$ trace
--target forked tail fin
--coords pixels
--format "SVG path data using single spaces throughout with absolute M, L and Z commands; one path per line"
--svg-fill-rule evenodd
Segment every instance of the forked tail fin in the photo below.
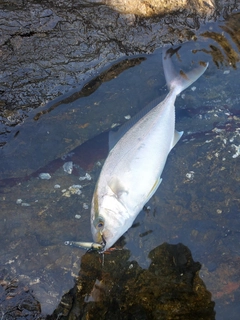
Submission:
M 165 76 L 169 90 L 174 90 L 177 95 L 187 88 L 188 87 L 193 83 L 204 73 L 208 66 L 208 63 L 202 62 L 201 63 L 198 67 L 186 73 L 181 70 L 178 72 L 175 70 L 171 59 L 172 55 L 178 51 L 181 47 L 177 47 L 179 48 L 173 49 L 172 48 L 163 51 L 163 67 Z

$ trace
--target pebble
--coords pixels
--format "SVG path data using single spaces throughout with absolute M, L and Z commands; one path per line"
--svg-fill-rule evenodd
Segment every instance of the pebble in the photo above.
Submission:
M 82 187 L 82 185 L 73 185 L 69 188 L 81 189 Z
M 233 158 L 237 158 L 240 154 L 240 145 L 238 146 L 234 144 L 232 144 L 232 147 L 234 147 L 236 151 L 236 153 L 231 157 Z
M 71 197 L 71 192 L 69 191 L 67 191 L 63 193 L 63 196 L 67 197 Z
M 68 190 L 64 189 L 62 190 L 63 196 L 68 197 L 72 197 L 70 196 L 74 194 L 78 195 L 81 195 L 82 191 L 79 189 L 83 187 L 80 185 L 73 185 L 69 187 Z
M 71 174 L 73 170 L 73 163 L 74 162 L 70 161 L 65 163 L 64 162 L 63 169 L 66 173 Z
M 48 173 L 40 173 L 39 176 L 40 179 L 47 180 L 51 179 L 51 175 Z
M 76 219 L 80 219 L 81 217 L 81 215 L 77 214 L 75 216 Z
M 82 192 L 79 187 L 76 187 L 76 185 L 73 185 L 69 187 L 69 192 L 70 190 L 71 194 L 75 194 L 80 195 Z
M 90 181 L 92 179 L 90 175 L 91 174 L 86 173 L 85 176 L 81 177 L 79 177 L 80 182 L 81 181 L 85 180 L 89 180 Z
M 83 203 L 83 209 L 88 209 L 90 207 L 85 203 Z
M 26 207 L 29 206 L 30 206 L 30 204 L 23 202 L 22 201 L 21 205 Z
M 194 177 L 194 171 L 190 171 L 190 172 L 186 174 L 187 179 L 192 180 Z

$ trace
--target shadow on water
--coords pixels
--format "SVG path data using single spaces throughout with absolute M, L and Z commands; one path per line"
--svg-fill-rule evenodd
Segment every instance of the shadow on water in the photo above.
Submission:
M 195 319 L 211 320 L 215 318 L 214 303 L 211 299 L 211 295 L 199 275 L 201 266 L 199 262 L 194 262 L 190 250 L 180 243 L 175 245 L 164 243 L 149 252 L 150 266 L 145 269 L 140 267 L 136 261 L 129 261 L 130 255 L 130 250 L 120 249 L 104 255 L 104 259 L 97 253 L 87 253 L 82 256 L 81 268 L 74 287 L 62 297 L 61 301 L 53 314 L 46 317 L 47 320 L 56 319 L 108 319 L 180 319 L 186 320 Z M 1 302 L 3 306 L 1 315 L 10 319 L 20 318 L 31 315 L 33 319 L 40 319 L 40 306 L 27 287 L 23 287 L 16 279 L 11 279 L 6 272 L 2 276 L 1 284 L 3 292 Z
M 12 131 L 10 141 L 1 149 L 1 167 L 0 172 L 2 177 L 9 178 L 7 177 L 25 176 L 30 174 L 34 171 L 41 167 L 49 161 L 67 153 L 82 143 L 98 133 L 103 131 L 109 123 L 108 117 L 112 116 L 106 113 L 110 110 L 103 103 L 101 95 L 92 95 L 101 85 L 106 91 L 109 85 L 103 84 L 119 76 L 123 71 L 138 65 L 147 58 L 142 57 L 123 60 L 115 64 L 79 89 L 63 97 L 60 97 L 47 105 L 27 120 L 22 127 Z M 18 165 L 16 165 L 14 154 L 21 154 L 21 161 L 17 160 Z M 123 113 L 126 108 L 116 104 L 116 108 L 121 109 Z M 110 96 L 107 104 L 110 104 L 112 100 Z M 58 122 L 58 127 L 52 124 Z M 52 150 L 52 145 L 55 145 L 54 150 Z M 79 136 L 79 130 L 83 132 Z M 28 152 L 31 150 L 31 158 Z M 17 167 L 21 172 L 16 171 Z M 114 92 L 109 93 L 114 96 Z M 96 119 L 93 115 L 96 114 Z M 75 136 L 74 132 L 78 133 Z
M 200 263 L 193 261 L 190 250 L 185 246 L 181 244 L 172 245 L 165 243 L 152 250 L 149 254 L 149 259 L 152 261 L 147 269 L 141 268 L 136 261 L 128 261 L 131 255 L 129 250 L 119 250 L 104 255 L 104 265 L 101 266 L 101 257 L 97 254 L 85 254 L 82 258 L 80 271 L 74 288 L 69 293 L 64 296 L 63 301 L 54 312 L 52 317 L 46 319 L 56 319 L 58 315 L 67 316 L 71 319 L 79 318 L 84 319 L 107 319 L 206 319 L 215 319 L 214 304 L 211 300 L 211 295 L 207 290 L 203 281 L 199 278 Z
M 240 211 L 239 193 L 240 113 L 239 79 L 240 15 L 234 14 L 225 22 L 205 25 L 196 40 L 183 45 L 174 63 L 184 70 L 193 68 L 199 61 L 209 61 L 209 67 L 205 74 L 190 88 L 182 93 L 176 102 L 176 127 L 185 132 L 181 140 L 171 153 L 164 171 L 161 187 L 139 215 L 134 225 L 125 235 L 125 249 L 106 255 L 103 268 L 98 254 L 86 254 L 81 250 L 70 248 L 63 245 L 65 240 L 76 240 L 91 241 L 89 211 L 93 190 L 107 152 L 107 130 L 123 123 L 150 101 L 167 93 L 161 63 L 161 49 L 152 54 L 120 61 L 82 87 L 40 108 L 22 125 L 13 130 L 1 152 L 1 192 L 0 257 L 1 264 L 0 283 L 0 316 L 4 319 L 41 319 L 47 316 L 51 319 L 75 319 L 75 314 L 81 315 L 82 319 L 90 319 L 98 313 L 100 319 L 129 319 L 129 313 L 133 319 L 170 319 L 173 315 L 183 319 L 227 319 L 230 313 L 232 320 L 238 319 L 240 287 L 239 275 Z M 205 284 L 211 293 L 215 304 L 216 316 L 210 294 L 206 289 Z M 201 261 L 202 267 L 193 261 L 190 250 L 195 260 Z

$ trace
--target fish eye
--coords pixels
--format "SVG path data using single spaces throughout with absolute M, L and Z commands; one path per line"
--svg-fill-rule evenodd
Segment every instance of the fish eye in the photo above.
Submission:
M 96 229 L 101 230 L 104 226 L 104 222 L 102 218 L 100 217 L 98 217 L 95 221 L 95 225 Z
M 104 222 L 99 222 L 97 226 L 98 228 L 102 228 L 104 224 L 102 223 Z

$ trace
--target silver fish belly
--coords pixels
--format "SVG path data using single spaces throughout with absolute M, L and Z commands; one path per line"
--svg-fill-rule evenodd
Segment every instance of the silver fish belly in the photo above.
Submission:
M 200 77 L 206 69 L 208 64 L 202 65 L 187 74 L 181 72 L 177 74 L 174 70 L 171 61 L 171 56 L 172 50 L 165 51 L 163 57 L 164 73 L 170 90 L 166 98 L 161 102 L 156 104 L 154 107 L 150 105 L 143 113 L 143 117 L 136 117 L 137 121 L 132 120 L 128 130 L 120 130 L 118 140 L 111 150 L 104 164 L 93 195 L 91 211 L 91 228 L 94 241 L 101 244 L 105 250 L 109 249 L 131 226 L 136 217 L 146 203 L 153 195 L 161 182 L 161 176 L 169 153 L 174 146 L 182 136 L 182 132 L 175 131 L 175 108 L 174 104 L 177 95 Z

